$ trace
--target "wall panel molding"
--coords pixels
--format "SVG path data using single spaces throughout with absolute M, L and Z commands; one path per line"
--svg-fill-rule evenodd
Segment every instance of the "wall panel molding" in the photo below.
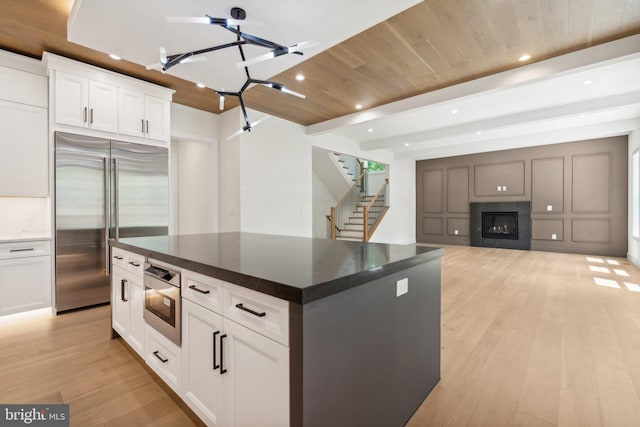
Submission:
M 531 160 L 531 175 L 532 173 L 531 185 L 532 213 L 564 213 L 564 157 L 552 157 L 550 158 L 536 158 Z M 547 210 L 550 205 L 551 210 Z
M 468 166 L 463 166 L 459 167 L 447 168 L 447 213 L 469 213 L 469 179 L 470 179 Z
M 516 196 L 525 195 L 525 160 L 520 160 L 516 161 L 510 161 L 479 164 L 474 165 L 474 182 L 475 180 L 474 192 L 476 197 L 487 197 Z M 503 187 L 499 191 L 498 187 Z
M 422 230 L 423 234 L 432 235 L 443 235 L 443 218 L 439 217 L 423 217 L 422 222 Z
M 443 213 L 444 195 L 444 176 L 443 169 L 435 169 L 431 170 L 424 170 L 422 173 L 422 202 L 421 204 L 423 213 Z
M 572 241 L 582 243 L 598 243 L 607 244 L 611 242 L 611 222 L 609 218 L 572 218 Z
M 611 207 L 611 152 L 604 153 L 582 154 L 572 156 L 572 209 L 573 213 L 585 213 L 589 214 L 598 213 L 610 213 Z

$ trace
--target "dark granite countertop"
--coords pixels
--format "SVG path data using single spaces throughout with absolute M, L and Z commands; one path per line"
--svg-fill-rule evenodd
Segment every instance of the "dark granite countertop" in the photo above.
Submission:
M 417 246 L 358 242 L 237 232 L 222 233 L 126 238 L 111 241 L 111 245 L 193 271 L 236 284 L 296 303 L 304 304 L 443 256 L 443 248 Z

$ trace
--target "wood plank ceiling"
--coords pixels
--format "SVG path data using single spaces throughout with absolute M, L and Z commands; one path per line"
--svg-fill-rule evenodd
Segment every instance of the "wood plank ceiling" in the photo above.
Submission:
M 245 94 L 245 102 L 248 107 L 304 125 L 313 124 L 354 112 L 356 103 L 366 109 L 520 66 L 518 59 L 524 52 L 533 56 L 529 62 L 542 60 L 624 37 L 640 33 L 640 0 L 426 0 L 413 7 L 272 78 L 307 96 L 305 100 L 278 93 L 263 87 L 252 88 Z M 174 89 L 174 102 L 219 114 L 217 99 L 211 92 L 197 88 L 193 83 L 125 61 L 114 62 L 104 54 L 66 41 L 66 24 L 71 4 L 71 0 L 1 0 L 0 5 L 0 48 L 37 58 L 45 50 Z M 236 99 L 228 99 L 227 110 L 237 105 Z M 301 82 L 294 79 L 299 72 L 307 78 Z

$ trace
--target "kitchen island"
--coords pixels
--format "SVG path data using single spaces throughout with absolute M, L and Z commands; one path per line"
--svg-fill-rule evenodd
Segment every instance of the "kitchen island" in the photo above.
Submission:
M 226 353 L 234 351 L 233 339 L 217 344 L 216 336 L 227 335 L 228 331 L 246 326 L 286 350 L 286 372 L 280 371 L 281 377 L 286 377 L 286 416 L 280 418 L 265 414 L 279 405 L 269 403 L 273 393 L 254 394 L 251 398 L 254 410 L 265 410 L 264 426 L 285 421 L 292 426 L 358 425 L 377 426 L 397 426 L 405 424 L 440 378 L 440 259 L 443 253 L 441 248 L 340 241 L 234 232 L 213 234 L 127 238 L 112 242 L 113 247 L 180 269 L 182 273 L 182 299 L 194 294 L 183 313 L 183 352 L 197 344 L 190 336 L 188 313 L 201 311 L 198 298 L 220 296 L 221 327 L 212 326 L 214 344 L 201 347 L 213 351 L 209 370 L 215 369 L 222 352 L 229 371 L 242 359 Z M 241 414 L 219 418 L 200 401 L 190 405 L 188 387 L 184 384 L 177 391 L 194 411 L 212 425 L 243 425 Z M 239 395 L 241 375 L 220 392 L 224 401 L 228 394 Z M 188 383 L 187 364 L 183 358 L 183 383 Z M 230 404 L 232 412 L 243 406 Z M 272 374 L 283 367 L 274 365 Z M 220 293 L 213 285 L 220 282 Z M 260 295 L 274 300 L 260 300 Z M 273 355 L 263 360 L 275 360 Z M 256 369 L 255 376 L 264 373 Z

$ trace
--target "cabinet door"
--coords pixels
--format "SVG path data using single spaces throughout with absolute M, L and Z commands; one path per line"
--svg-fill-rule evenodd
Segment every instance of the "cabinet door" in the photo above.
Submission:
M 145 129 L 146 137 L 157 140 L 165 141 L 169 141 L 169 111 L 170 107 L 169 102 L 161 99 L 150 96 L 145 96 Z
M 282 345 L 230 320 L 224 319 L 224 332 L 227 336 L 220 341 L 224 351 L 223 368 L 228 371 L 222 375 L 224 383 L 224 426 L 252 427 L 251 426 L 277 427 L 289 425 L 289 349 Z
M 118 117 L 117 113 L 118 105 L 118 96 L 117 87 L 107 84 L 91 81 L 89 81 L 89 115 L 88 119 L 89 127 L 96 130 L 116 133 L 118 130 Z
M 0 316 L 47 307 L 51 306 L 51 256 L 34 257 L 0 260 Z
M 145 324 L 143 317 L 144 305 L 144 290 L 142 278 L 135 279 L 130 275 L 128 284 L 130 317 L 130 327 L 127 336 L 129 345 L 143 357 L 144 357 Z
M 219 365 L 220 361 L 220 349 L 219 342 L 222 331 L 222 317 L 215 313 L 187 300 L 183 299 L 182 377 L 182 396 L 186 403 L 210 426 L 221 426 L 222 394 L 222 377 Z
M 112 323 L 113 329 L 121 335 L 125 339 L 127 339 L 127 335 L 130 328 L 130 317 L 129 290 L 130 286 L 128 278 L 117 268 L 113 268 L 112 273 Z
M 144 95 L 137 92 L 130 91 L 125 89 L 119 89 L 118 96 L 118 122 L 119 132 L 122 134 L 134 136 L 143 137 L 145 129 L 144 116 L 145 102 Z
M 56 71 L 55 84 L 56 93 L 55 94 L 55 119 L 57 123 L 81 127 L 86 127 L 88 118 L 88 79 Z
M 0 172 L 0 196 L 37 197 L 46 197 L 48 193 L 48 136 L 47 109 L 10 102 L 0 101 L 0 150 L 3 162 Z

